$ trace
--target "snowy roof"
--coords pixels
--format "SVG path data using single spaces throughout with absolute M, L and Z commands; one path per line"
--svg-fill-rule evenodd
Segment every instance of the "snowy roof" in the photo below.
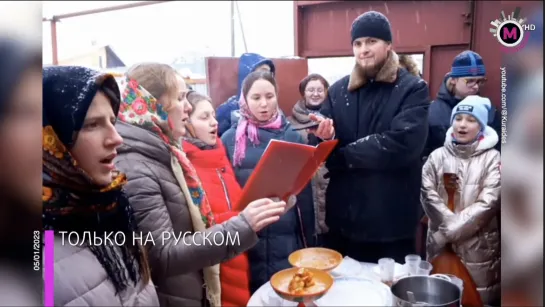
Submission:
M 106 49 L 107 57 L 108 62 L 106 66 L 115 67 L 124 67 L 125 65 L 124 63 L 110 45 L 97 45 L 99 46 L 94 46 L 83 48 L 79 48 L 75 51 L 73 50 L 67 54 L 67 52 L 62 52 L 58 53 L 63 56 L 59 58 L 59 62 L 70 60 L 94 53 L 102 49 Z M 48 62 L 43 65 L 51 65 L 50 61 L 46 61 Z

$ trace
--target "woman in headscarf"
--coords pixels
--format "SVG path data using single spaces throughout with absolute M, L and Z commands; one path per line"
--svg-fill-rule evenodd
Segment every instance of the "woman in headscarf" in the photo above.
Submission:
M 43 220 L 43 229 L 55 231 L 55 306 L 158 306 L 157 294 L 150 280 L 150 273 L 145 250 L 134 238 L 134 225 L 133 212 L 123 191 L 126 177 L 115 169 L 113 160 L 122 141 L 114 126 L 120 103 L 119 89 L 113 76 L 77 66 L 47 67 L 43 69 Z M 113 244 L 103 239 L 107 235 L 125 237 L 125 242 L 117 241 Z M 59 236 L 59 232 L 66 232 L 73 238 L 78 238 L 79 245 L 67 239 L 65 235 Z
M 244 186 L 264 153 L 269 142 L 273 139 L 296 143 L 304 143 L 303 139 L 297 132 L 293 131 L 290 124 L 282 114 L 278 106 L 277 95 L 278 90 L 276 82 L 271 72 L 256 71 L 249 74 L 243 82 L 240 102 L 240 121 L 222 135 L 221 140 L 227 149 L 230 161 L 234 166 L 235 175 L 240 185 Z M 248 253 L 250 264 L 250 288 L 253 293 L 271 278 L 272 274 L 289 267 L 288 256 L 293 252 L 304 247 L 314 246 L 314 228 L 315 224 L 311 185 L 309 184 L 297 197 L 296 206 L 282 217 L 279 222 L 266 228 L 258 234 L 261 240 Z
M 239 115 L 235 112 L 239 110 L 240 91 L 241 92 L 243 80 L 252 72 L 257 71 L 268 71 L 275 75 L 275 66 L 272 60 L 255 53 L 244 53 L 239 57 L 238 74 L 238 83 L 237 92 L 226 101 L 217 107 L 217 118 L 219 125 L 219 137 L 233 125 L 233 119 L 237 120 Z
M 1 37 L 0 42 L 0 111 L 0 167 L 2 174 L 0 178 L 0 244 L 0 291 L 2 298 L 0 305 L 10 306 L 36 306 L 41 304 L 42 291 L 37 286 L 43 284 L 41 271 L 35 272 L 30 264 L 33 263 L 33 247 L 30 241 L 33 237 L 33 232 L 41 228 L 41 205 L 40 201 L 41 171 L 40 173 L 42 155 L 39 147 L 41 143 L 40 127 L 42 108 L 41 54 L 39 49 L 34 49 L 18 41 Z
M 195 92 L 191 92 L 186 96 L 192 108 L 187 124 L 187 132 L 183 142 L 183 148 L 201 180 L 205 192 L 209 198 L 212 212 L 219 223 L 226 221 L 239 214 L 240 210 L 238 202 L 242 194 L 242 190 L 236 179 L 235 175 L 224 146 L 217 134 L 218 130 L 218 122 L 215 117 L 215 111 L 210 98 Z M 250 299 L 249 276 L 249 263 L 247 253 L 243 253 L 230 260 L 220 263 L 221 296 L 222 306 L 245 306 Z
M 131 204 L 135 210 L 139 229 L 153 237 L 154 244 L 150 244 L 150 259 L 153 280 L 158 287 L 158 294 L 162 306 L 221 306 L 221 290 L 219 272 L 219 263 L 239 255 L 254 245 L 258 239 L 256 232 L 279 219 L 286 207 L 285 202 L 274 202 L 268 199 L 257 200 L 249 204 L 239 213 L 223 221 L 214 215 L 210 198 L 203 188 L 200 178 L 181 147 L 181 139 L 186 133 L 185 127 L 191 107 L 186 98 L 187 88 L 182 78 L 168 65 L 156 63 L 137 64 L 127 72 L 127 86 L 123 92 L 123 100 L 118 117 L 122 120 L 116 127 L 125 140 L 119 151 L 120 155 L 115 164 L 128 175 L 127 193 Z M 168 233 L 171 238 L 165 238 Z
M 292 116 L 288 117 L 288 121 L 296 128 L 299 126 L 303 126 L 311 123 L 310 114 L 319 111 L 323 102 L 326 98 L 329 85 L 328 81 L 322 76 L 318 74 L 310 74 L 301 81 L 299 85 L 299 92 L 301 96 L 300 100 L 295 104 L 292 110 Z M 328 173 L 324 163 L 318 170 L 312 180 L 312 187 L 315 215 L 316 220 L 315 224 L 317 245 L 322 245 L 322 237 L 328 230 L 325 220 L 326 213 L 325 194 L 329 180 L 323 177 Z M 301 135 L 307 144 L 315 146 L 320 142 L 314 134 L 308 133 L 306 129 L 298 130 Z

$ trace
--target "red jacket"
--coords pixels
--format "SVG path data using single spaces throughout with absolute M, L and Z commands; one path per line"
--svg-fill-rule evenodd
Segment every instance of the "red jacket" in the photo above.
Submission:
M 209 199 L 212 211 L 215 215 L 216 223 L 222 223 L 230 218 L 239 214 L 240 208 L 234 208 L 241 194 L 242 190 L 236 179 L 233 169 L 229 160 L 224 146 L 218 137 L 216 149 L 202 150 L 187 141 L 183 141 L 183 148 L 195 168 Z M 244 253 L 234 258 L 220 264 L 221 298 L 222 306 L 245 306 L 250 298 L 249 275 L 250 269 L 247 254 Z

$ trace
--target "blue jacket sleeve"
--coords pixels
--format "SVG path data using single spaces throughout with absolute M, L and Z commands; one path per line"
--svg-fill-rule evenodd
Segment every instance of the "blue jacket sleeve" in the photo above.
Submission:
M 349 144 L 339 150 L 340 155 L 343 157 L 348 168 L 374 169 L 375 170 L 396 168 L 405 166 L 413 162 L 419 158 L 423 151 L 425 146 L 428 133 L 428 109 L 430 104 L 428 85 L 422 80 L 413 86 L 413 88 L 404 99 L 401 110 L 392 120 L 389 130 L 378 134 L 373 134 Z
M 221 138 L 221 135 L 231 127 L 231 114 L 236 108 L 233 104 L 230 98 L 228 101 L 220 105 L 216 110 L 216 118 L 218 122 L 218 134 Z

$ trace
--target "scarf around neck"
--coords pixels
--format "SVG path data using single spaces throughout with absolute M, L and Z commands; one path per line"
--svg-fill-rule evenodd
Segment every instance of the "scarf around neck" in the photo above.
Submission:
M 211 145 L 207 144 L 203 141 L 197 138 L 193 137 L 184 137 L 183 140 L 195 146 L 201 150 L 208 150 L 217 148 L 217 145 Z
M 168 120 L 168 115 L 163 109 L 158 100 L 136 81 L 129 79 L 123 92 L 119 118 L 126 123 L 140 127 L 147 130 L 161 138 L 168 148 L 174 160 L 171 166 L 174 176 L 179 185 L 187 204 L 194 232 L 195 231 L 203 232 L 208 228 L 216 224 L 207 195 L 204 190 L 201 182 L 194 167 L 190 162 L 182 148 L 180 140 L 175 140 L 169 131 L 169 127 L 165 127 L 163 123 Z M 215 264 L 202 269 L 207 298 L 212 307 L 221 306 L 221 290 L 219 278 L 219 265 Z
M 209 145 L 207 144 L 203 141 L 196 137 L 195 129 L 194 127 L 189 120 L 186 124 L 186 136 L 183 137 L 183 141 L 185 141 L 193 145 L 202 150 L 206 150 L 213 149 L 217 147 L 217 144 L 213 145 Z
M 312 106 L 307 104 L 304 98 L 298 101 L 294 106 L 292 110 L 292 115 L 295 120 L 299 123 L 301 124 L 305 124 L 310 123 L 311 119 L 310 121 L 309 115 L 313 113 L 315 113 L 319 111 L 321 107 L 321 105 L 316 106 Z
M 235 137 L 235 144 L 233 164 L 235 166 L 240 166 L 245 157 L 247 141 L 249 140 L 253 145 L 259 145 L 258 128 L 277 130 L 282 128 L 282 117 L 279 112 L 278 108 L 270 119 L 265 122 L 260 122 L 250 111 L 246 100 L 242 92 L 239 99 L 240 112 L 240 118 L 237 127 Z

